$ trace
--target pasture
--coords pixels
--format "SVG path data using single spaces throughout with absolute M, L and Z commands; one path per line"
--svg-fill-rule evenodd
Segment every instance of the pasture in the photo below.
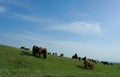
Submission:
M 84 67 L 82 59 L 81 61 L 69 58 L 56 56 L 50 55 L 45 59 L 42 56 L 41 58 L 35 57 L 33 56 L 31 51 L 27 50 L 22 50 L 18 48 L 2 45 L 0 45 L 0 77 L 120 77 L 120 65 L 118 64 L 114 64 L 113 66 L 109 65 L 104 65 L 101 63 L 93 64 L 95 65 L 94 70 L 89 70 L 82 67 Z

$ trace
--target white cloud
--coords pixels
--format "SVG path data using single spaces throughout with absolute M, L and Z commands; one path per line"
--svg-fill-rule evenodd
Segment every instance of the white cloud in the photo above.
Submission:
M 32 16 L 22 14 L 16 13 L 14 13 L 12 14 L 19 18 L 25 21 L 27 21 L 37 23 L 52 24 L 56 24 L 57 22 L 57 21 L 51 18 L 45 18 Z
M 0 6 L 0 13 L 5 13 L 6 10 L 4 10 L 6 9 Z
M 39 23 L 41 22 L 41 19 L 31 16 L 21 14 L 15 13 L 14 14 L 14 15 L 20 18 L 25 20 L 34 22 Z
M 28 6 L 28 4 L 29 2 L 25 0 L 0 0 L 0 3 L 4 4 L 10 7 L 9 5 L 13 5 L 19 7 L 19 8 L 23 8 L 27 10 L 31 8 L 31 6 Z
M 74 22 L 60 25 L 53 26 L 52 29 L 55 30 L 60 30 L 74 33 L 83 34 L 100 34 L 102 31 L 99 23 L 92 23 L 77 21 L 79 22 Z

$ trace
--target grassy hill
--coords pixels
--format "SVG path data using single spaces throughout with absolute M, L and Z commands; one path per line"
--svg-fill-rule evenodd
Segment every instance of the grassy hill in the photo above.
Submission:
M 8 46 L 2 45 L 0 45 L 0 77 L 120 77 L 120 65 L 118 64 L 114 64 L 113 66 L 109 65 L 104 65 L 100 63 L 95 64 L 95 69 L 93 70 L 88 70 L 83 68 L 83 61 L 74 60 L 69 58 L 54 56 L 50 55 L 49 54 L 47 59 L 40 58 L 32 56 L 31 51 L 24 51 L 20 49 Z

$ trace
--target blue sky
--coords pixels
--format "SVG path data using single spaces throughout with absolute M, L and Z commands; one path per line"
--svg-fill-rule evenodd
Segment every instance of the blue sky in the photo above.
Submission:
M 85 56 L 99 60 L 104 60 L 109 61 L 120 62 L 119 60 L 120 56 L 120 26 L 120 0 L 0 0 L 0 44 L 10 45 L 12 46 L 19 47 L 24 46 L 32 48 L 33 45 L 37 45 L 40 46 L 45 47 L 51 52 L 57 52 L 58 54 L 63 53 L 68 57 L 71 57 L 74 53 L 78 53 L 78 55 L 82 57 Z

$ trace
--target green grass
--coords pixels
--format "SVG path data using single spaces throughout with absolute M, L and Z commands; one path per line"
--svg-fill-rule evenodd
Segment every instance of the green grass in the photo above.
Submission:
M 95 64 L 95 69 L 93 70 L 88 70 L 83 68 L 83 61 L 74 60 L 69 58 L 54 56 L 50 55 L 49 54 L 47 59 L 40 58 L 32 56 L 31 51 L 24 51 L 20 49 L 8 46 L 2 45 L 0 45 L 0 77 L 120 77 L 120 66 L 119 64 L 115 64 L 112 66 L 102 65 L 104 64 L 99 63 Z

